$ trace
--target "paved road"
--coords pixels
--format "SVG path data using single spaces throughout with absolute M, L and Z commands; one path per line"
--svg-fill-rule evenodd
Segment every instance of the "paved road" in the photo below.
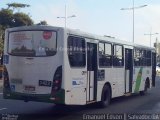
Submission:
M 156 82 L 156 87 L 151 89 L 145 96 L 135 95 L 128 97 L 121 97 L 114 99 L 112 99 L 111 104 L 108 108 L 102 109 L 98 108 L 97 109 L 95 105 L 79 106 L 66 106 L 60 107 L 56 106 L 53 104 L 48 103 L 30 102 L 26 103 L 22 101 L 16 100 L 5 100 L 2 98 L 2 94 L 0 94 L 0 113 L 3 117 L 7 114 L 12 115 L 16 115 L 13 117 L 17 117 L 15 116 L 19 114 L 18 119 L 26 120 L 30 119 L 39 120 L 53 120 L 51 119 L 57 120 L 55 119 L 62 120 L 80 120 L 82 119 L 84 114 L 98 114 L 117 113 L 160 113 L 160 77 L 157 77 Z

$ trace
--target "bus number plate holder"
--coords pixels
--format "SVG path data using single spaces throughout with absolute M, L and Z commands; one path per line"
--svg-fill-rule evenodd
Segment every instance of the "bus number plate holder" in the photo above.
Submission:
M 51 81 L 43 80 L 39 80 L 39 86 L 42 86 L 51 87 L 52 83 Z
M 34 92 L 35 90 L 35 86 L 30 86 L 26 85 L 25 87 L 24 85 L 24 90 L 30 92 Z

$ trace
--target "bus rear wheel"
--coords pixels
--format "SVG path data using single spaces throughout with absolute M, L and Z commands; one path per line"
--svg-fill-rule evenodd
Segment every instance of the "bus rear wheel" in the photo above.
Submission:
M 146 80 L 145 84 L 144 89 L 143 91 L 140 91 L 140 95 L 142 96 L 146 94 L 147 92 L 148 86 L 148 82 Z
M 111 99 L 111 90 L 109 86 L 110 85 L 105 85 L 103 89 L 101 100 L 100 105 L 100 107 L 104 108 L 109 106 Z

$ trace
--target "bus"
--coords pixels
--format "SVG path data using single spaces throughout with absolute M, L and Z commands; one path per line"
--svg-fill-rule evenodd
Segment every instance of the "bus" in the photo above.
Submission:
M 59 105 L 84 105 L 92 103 L 98 103 L 99 106 L 106 107 L 109 105 L 112 98 L 139 93 L 144 96 L 148 89 L 155 85 L 156 67 L 156 53 L 154 48 L 153 48 L 124 41 L 114 38 L 105 36 L 106 37 L 99 36 L 76 30 L 59 27 L 49 26 L 25 26 L 23 27 L 18 27 L 6 29 L 5 35 L 4 56 L 3 60 L 4 66 L 4 74 L 3 72 L 4 86 L 3 95 L 5 99 L 12 99 L 28 101 L 47 102 Z

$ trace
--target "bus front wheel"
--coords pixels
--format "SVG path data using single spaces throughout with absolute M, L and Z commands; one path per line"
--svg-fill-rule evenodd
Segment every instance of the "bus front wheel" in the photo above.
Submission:
M 104 108 L 109 106 L 111 99 L 111 90 L 109 85 L 105 85 L 103 89 L 102 96 L 101 98 L 100 107 Z

